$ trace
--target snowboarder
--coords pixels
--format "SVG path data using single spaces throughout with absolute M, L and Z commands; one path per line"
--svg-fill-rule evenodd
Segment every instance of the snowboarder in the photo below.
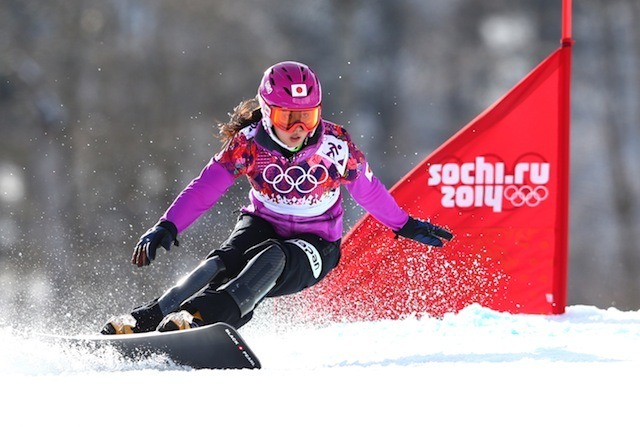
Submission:
M 223 147 L 209 162 L 198 176 L 182 191 L 157 223 L 140 238 L 133 252 L 132 263 L 140 267 L 151 264 L 160 245 L 168 251 L 172 245 L 178 246 L 177 236 L 217 202 L 238 177 L 245 175 L 250 183 L 249 204 L 243 208 L 236 225 L 230 236 L 181 282 L 157 298 L 133 310 L 129 315 L 117 316 L 109 320 L 102 330 L 102 334 L 114 334 L 187 329 L 217 322 L 225 322 L 238 328 L 250 320 L 257 305 L 265 298 L 297 293 L 317 283 L 338 264 L 343 226 L 343 210 L 340 186 L 344 185 L 356 202 L 398 235 L 429 245 L 438 247 L 454 236 L 443 228 L 411 217 L 399 207 L 385 187 L 373 174 L 362 152 L 355 146 L 346 130 L 341 126 L 321 118 L 322 92 L 318 77 L 306 64 L 289 61 L 275 64 L 265 71 L 255 98 L 242 101 L 233 111 L 228 122 L 218 127 Z

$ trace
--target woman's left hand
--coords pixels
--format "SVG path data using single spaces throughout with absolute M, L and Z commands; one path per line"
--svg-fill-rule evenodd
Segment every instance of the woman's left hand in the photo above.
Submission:
M 440 247 L 444 244 L 443 239 L 448 241 L 453 238 L 453 234 L 444 228 L 434 225 L 428 222 L 419 220 L 409 217 L 408 221 L 400 230 L 396 231 L 396 234 L 431 246 Z

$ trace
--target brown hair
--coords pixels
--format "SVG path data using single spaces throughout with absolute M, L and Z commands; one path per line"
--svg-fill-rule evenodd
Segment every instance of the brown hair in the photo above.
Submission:
M 229 122 L 218 124 L 219 138 L 225 147 L 229 144 L 232 139 L 239 131 L 247 126 L 257 122 L 261 120 L 262 115 L 257 97 L 241 101 L 234 109 L 232 113 L 229 113 Z

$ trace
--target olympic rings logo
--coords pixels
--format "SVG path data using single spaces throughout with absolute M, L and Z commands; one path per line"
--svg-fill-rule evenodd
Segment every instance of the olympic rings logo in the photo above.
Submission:
M 526 205 L 530 207 L 534 207 L 537 206 L 549 196 L 549 190 L 544 186 L 539 186 L 533 187 L 529 185 L 515 186 L 517 185 L 510 185 L 504 188 L 504 198 L 510 202 L 515 207 L 520 207 Z
M 300 166 L 291 166 L 284 171 L 278 164 L 270 164 L 264 170 L 262 174 L 264 181 L 269 184 L 281 194 L 287 194 L 296 189 L 299 193 L 308 194 L 315 190 L 317 186 L 327 181 L 329 177 L 329 173 L 326 167 L 320 164 L 313 165 L 307 170 Z M 316 177 L 313 173 L 320 170 L 321 174 L 320 178 Z

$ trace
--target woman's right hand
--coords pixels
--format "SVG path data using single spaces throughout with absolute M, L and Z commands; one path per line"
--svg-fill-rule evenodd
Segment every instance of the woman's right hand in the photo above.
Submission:
M 161 221 L 146 232 L 139 240 L 134 249 L 132 257 L 132 263 L 140 267 L 148 265 L 155 259 L 158 246 L 161 246 L 169 251 L 172 244 L 179 246 L 177 239 L 177 229 L 175 225 L 168 221 Z

